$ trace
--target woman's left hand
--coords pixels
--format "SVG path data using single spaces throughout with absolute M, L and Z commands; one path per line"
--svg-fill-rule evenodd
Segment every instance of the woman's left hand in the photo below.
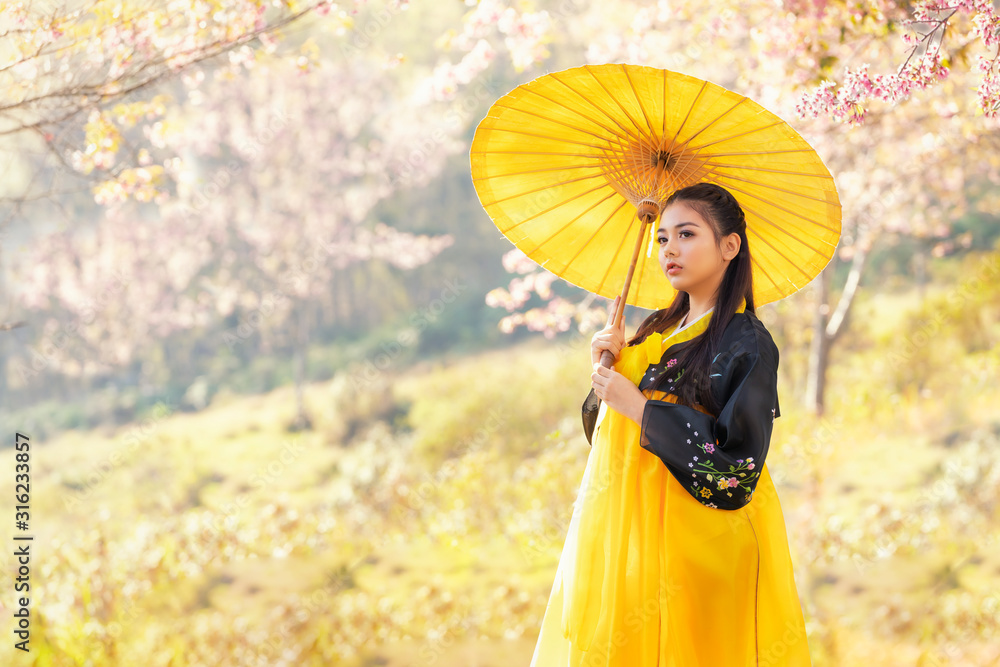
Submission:
M 595 395 L 607 404 L 612 409 L 640 424 L 647 399 L 638 388 L 638 387 L 612 368 L 607 368 L 598 363 L 596 363 L 591 377 Z

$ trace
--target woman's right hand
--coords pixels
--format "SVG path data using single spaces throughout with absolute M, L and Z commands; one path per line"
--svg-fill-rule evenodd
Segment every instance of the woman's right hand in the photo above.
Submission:
M 601 356 L 604 350 L 610 350 L 617 361 L 620 352 L 625 343 L 624 334 L 621 328 L 614 326 L 614 319 L 615 311 L 622 296 L 618 295 L 610 306 L 607 326 L 595 334 L 592 339 L 592 365 L 600 363 Z

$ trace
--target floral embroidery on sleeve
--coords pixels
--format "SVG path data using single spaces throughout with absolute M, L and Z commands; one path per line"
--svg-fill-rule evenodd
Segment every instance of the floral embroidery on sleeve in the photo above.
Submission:
M 693 487 L 700 487 L 697 478 L 700 473 L 707 482 L 715 485 L 715 492 L 725 492 L 730 499 L 733 495 L 731 489 L 737 489 L 742 490 L 747 501 L 750 499 L 754 486 L 751 482 L 759 476 L 759 471 L 751 473 L 756 467 L 753 457 L 737 460 L 737 466 L 730 465 L 728 473 L 717 469 L 715 463 L 710 459 L 699 461 L 699 456 L 693 456 L 693 461 L 687 465 L 693 470 L 692 475 L 697 480 L 693 481 Z M 706 499 L 714 497 L 712 488 L 707 483 L 694 493 Z M 715 444 L 708 442 L 703 444 L 695 443 L 697 447 L 708 455 L 715 451 Z M 717 507 L 712 503 L 702 502 L 710 507 Z
M 672 358 L 662 364 L 649 365 L 647 371 L 638 385 L 641 390 L 652 386 L 658 377 L 665 374 L 667 370 L 676 366 L 678 362 L 677 358 Z M 666 376 L 667 386 L 662 389 L 668 393 L 673 392 L 677 382 L 684 373 L 684 369 L 680 369 L 675 377 Z

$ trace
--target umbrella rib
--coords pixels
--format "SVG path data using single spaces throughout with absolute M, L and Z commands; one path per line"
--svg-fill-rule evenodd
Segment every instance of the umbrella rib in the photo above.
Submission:
M 776 254 L 784 259 L 807 278 L 811 280 L 811 278 L 802 266 L 798 262 L 794 262 L 778 249 L 764 237 L 754 230 L 748 227 L 748 230 L 752 231 L 755 237 L 757 237 L 763 243 L 769 246 Z M 772 278 L 772 283 L 774 282 Z
M 723 153 L 711 153 L 711 157 L 715 158 L 719 157 L 759 155 L 769 155 L 782 153 L 803 152 L 813 152 L 812 149 L 806 148 L 797 148 L 793 149 L 783 149 L 756 151 L 731 152 Z
M 685 146 L 689 145 L 692 140 L 725 116 L 741 105 L 747 98 L 742 96 L 735 104 L 711 121 L 710 121 L 684 142 Z M 697 152 L 703 147 L 698 147 Z
M 611 153 L 606 164 L 608 165 L 606 175 L 611 186 L 634 205 L 637 205 L 642 196 L 636 193 L 636 191 L 629 182 L 629 175 L 628 166 L 622 158 L 622 153 L 627 151 Z M 618 188 L 627 191 L 622 192 Z M 615 179 L 612 181 L 612 175 Z
M 758 270 L 764 274 L 764 275 L 772 285 L 778 285 L 775 281 L 766 270 L 756 257 L 757 256 L 752 256 L 752 260 L 754 265 L 758 267 Z
M 824 255 L 824 252 L 818 248 L 814 247 L 793 234 L 792 231 L 781 226 L 762 214 L 754 208 L 748 206 L 744 208 L 748 212 L 753 214 L 763 222 L 789 237 L 795 242 L 809 249 L 819 255 Z M 813 221 L 806 219 L 807 223 Z M 748 225 L 748 229 L 752 228 Z
M 590 70 L 590 65 L 583 65 L 587 72 L 597 83 L 604 91 L 608 96 L 622 111 L 632 124 L 632 125 L 640 135 L 647 139 L 652 143 L 653 136 L 645 134 L 642 129 L 625 107 L 624 107 L 615 94 L 611 92 L 597 76 L 591 68 Z M 625 69 L 624 63 L 621 69 Z
M 638 157 L 633 157 L 633 165 L 634 169 L 633 173 L 643 174 L 642 185 L 642 191 L 637 193 L 636 202 L 648 195 L 652 193 L 657 184 L 657 179 L 662 180 L 663 171 L 659 166 L 659 155 L 650 155 L 650 162 L 654 165 L 652 169 L 643 169 L 639 162 Z
M 547 183 L 544 185 L 533 190 L 526 190 L 502 199 L 494 199 L 492 203 L 495 204 L 513 199 L 527 195 L 532 195 L 548 188 L 553 188 L 562 185 L 568 185 L 571 183 L 576 183 L 580 181 L 584 181 L 590 178 L 597 178 L 604 175 L 602 174 L 595 174 L 592 176 L 581 176 L 578 178 L 571 178 L 567 180 L 556 183 Z M 603 183 L 596 187 L 604 187 Z
M 573 200 L 592 193 L 607 186 L 603 183 L 598 186 L 591 189 L 572 196 L 558 203 L 547 209 L 543 210 L 508 227 L 507 232 L 527 222 L 532 220 L 538 216 L 548 212 Z M 530 192 L 522 192 L 512 197 L 519 197 L 536 192 L 545 188 L 541 188 Z M 508 197 L 501 200 L 495 200 L 490 205 L 513 198 Z M 578 180 L 585 180 L 583 179 L 575 179 Z
M 540 242 L 529 252 L 525 251 L 525 255 L 536 252 L 549 242 L 554 239 L 568 228 L 572 224 L 577 221 L 580 217 L 589 212 L 597 206 L 613 197 L 615 193 L 610 193 L 602 199 L 595 202 L 588 208 L 573 218 L 562 227 Z
M 701 145 L 693 150 L 700 151 L 709 146 L 725 142 L 751 134 L 772 128 L 779 125 L 787 125 L 787 123 L 779 119 L 773 123 L 753 128 L 741 133 L 720 138 L 716 140 Z
M 589 153 L 554 152 L 546 151 L 506 150 L 488 149 L 490 150 L 471 150 L 470 155 L 514 154 L 527 155 L 566 156 L 584 158 L 588 158 L 596 160 L 601 159 L 597 156 Z
M 689 119 L 694 108 L 708 84 L 708 81 L 703 81 L 702 85 L 694 99 L 689 106 L 684 119 L 680 124 L 671 139 L 670 146 L 667 148 L 668 152 L 673 152 L 677 138 Z M 666 105 L 666 98 L 663 103 Z M 664 93 L 666 96 L 666 87 Z
M 632 169 L 630 173 L 639 176 L 641 180 L 636 184 L 640 189 L 633 188 L 633 198 L 635 203 L 652 193 L 653 185 L 659 186 L 654 181 L 658 172 L 656 168 L 649 170 L 643 170 L 638 157 L 633 151 L 631 155 Z M 649 132 L 650 144 L 654 135 L 653 124 L 650 120 L 645 106 L 639 97 L 639 93 L 626 66 L 622 63 L 622 71 L 632 90 L 632 94 L 646 122 L 646 128 Z M 619 105 L 636 127 L 638 124 L 620 103 Z M 663 135 L 658 142 L 657 154 L 663 146 Z M 651 160 L 652 164 L 659 166 L 659 160 Z M 645 147 L 640 144 L 640 150 Z
M 638 105 L 643 114 L 650 137 L 654 136 L 654 131 L 652 127 L 652 124 L 641 99 L 640 99 L 634 83 L 625 64 L 622 64 L 622 70 L 626 77 Z
M 775 185 L 761 181 L 755 181 L 724 173 L 719 173 L 720 176 L 733 180 L 751 184 L 757 186 L 764 187 L 798 197 L 815 201 L 822 203 L 828 203 L 827 199 L 804 194 L 804 193 L 779 187 Z
M 533 168 L 523 171 L 508 172 L 500 174 L 495 174 L 480 176 L 475 180 L 482 180 L 496 178 L 501 178 L 511 176 L 518 176 L 539 173 L 549 171 L 565 171 L 583 169 L 600 169 L 600 166 L 565 166 L 543 167 Z
M 799 171 L 785 170 L 747 165 L 720 163 L 706 161 L 704 164 L 722 168 L 732 168 L 746 170 L 762 171 L 774 173 L 820 178 L 829 179 L 833 179 L 832 175 L 828 173 L 824 174 L 818 174 Z
M 658 147 L 658 151 L 662 151 L 664 142 L 666 137 L 667 129 L 666 125 L 667 119 L 667 115 L 666 111 L 667 107 L 666 103 L 668 95 L 668 71 L 665 69 L 662 70 L 663 86 L 663 103 L 661 106 L 662 124 L 660 140 Z
M 642 193 L 634 187 L 633 177 L 636 173 L 641 171 L 634 151 L 624 149 L 620 151 L 612 154 L 612 160 L 618 164 L 619 168 L 612 171 L 617 177 L 618 183 L 623 189 L 627 189 L 630 197 L 625 197 L 635 204 L 641 199 Z M 629 157 L 631 164 L 626 164 L 624 157 Z
M 795 217 L 797 217 L 806 222 L 822 228 L 834 234 L 840 234 L 840 229 L 834 228 L 812 219 L 808 218 L 797 212 L 776 204 L 772 201 L 763 199 L 763 198 L 739 188 L 731 186 L 726 186 L 730 189 L 768 204 Z M 766 221 L 773 225 L 776 224 L 757 214 L 761 219 Z M 755 211 L 748 206 L 741 204 L 745 209 Z M 785 232 L 790 234 L 792 232 Z M 783 230 L 783 228 L 777 227 Z
M 561 102 L 552 99 L 530 88 L 526 88 L 525 91 L 540 97 L 548 102 L 561 107 L 569 111 L 578 115 L 582 118 L 593 123 L 607 132 L 613 135 L 618 133 L 615 130 L 592 118 L 584 114 L 580 111 L 574 108 L 568 106 Z M 561 83 L 568 88 L 570 87 L 553 76 L 553 79 Z M 590 101 L 584 97 L 584 101 Z M 576 91 L 571 88 L 570 89 L 575 93 Z M 620 125 L 620 129 L 624 129 Z
M 638 216 L 632 216 L 628 227 L 623 231 L 617 248 L 615 251 L 595 292 L 599 293 L 603 288 L 614 265 L 614 261 L 619 255 L 633 225 L 638 220 Z M 569 262 L 575 261 L 576 259 L 586 246 L 596 238 L 597 232 L 595 232 L 583 247 L 574 256 Z M 627 202 L 626 201 L 606 218 L 602 226 L 608 222 Z
M 687 182 L 693 180 L 689 175 L 697 171 L 696 170 L 693 159 L 688 159 L 679 170 L 678 176 L 679 176 L 678 180 L 682 182 Z M 704 166 L 704 163 L 700 163 L 701 166 Z
M 623 125 L 606 111 L 597 105 L 587 97 L 562 80 L 555 73 L 551 74 L 553 79 L 581 98 L 599 112 L 605 116 L 618 127 L 625 135 L 630 137 L 634 136 L 637 140 L 642 137 L 633 134 L 630 130 Z
M 642 131 L 639 125 L 628 111 L 624 107 L 618 99 L 592 71 L 590 65 L 585 65 L 584 67 L 591 76 L 604 90 L 608 98 L 612 100 L 626 116 L 632 124 L 634 128 L 638 131 L 639 135 L 648 140 L 652 143 L 652 136 L 646 136 Z
M 587 134 L 603 141 L 606 137 L 574 125 L 561 121 L 534 112 L 498 104 L 495 106 L 537 117 L 550 122 L 562 125 L 572 130 Z M 500 128 L 494 125 L 494 131 L 512 131 L 505 128 Z
M 502 132 L 520 135 L 535 137 L 552 141 L 582 146 L 602 150 L 602 146 L 594 145 L 568 139 L 562 139 L 551 136 L 553 135 L 540 134 L 516 129 L 500 128 L 494 128 L 494 132 Z

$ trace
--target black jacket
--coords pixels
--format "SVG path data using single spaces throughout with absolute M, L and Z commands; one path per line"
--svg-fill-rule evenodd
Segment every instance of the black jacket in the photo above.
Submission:
M 767 454 L 774 419 L 780 415 L 777 393 L 778 351 L 768 331 L 753 313 L 735 313 L 724 331 L 719 350 L 711 365 L 710 384 L 713 395 L 723 410 L 714 417 L 687 406 L 660 400 L 648 399 L 642 416 L 640 445 L 660 458 L 675 478 L 696 500 L 709 507 L 734 510 L 749 504 Z M 669 393 L 681 369 L 672 361 L 690 340 L 668 347 L 658 364 L 649 366 L 638 387 L 647 390 L 664 372 L 669 374 L 658 388 Z M 591 390 L 582 408 L 585 435 L 591 444 L 601 400 Z

